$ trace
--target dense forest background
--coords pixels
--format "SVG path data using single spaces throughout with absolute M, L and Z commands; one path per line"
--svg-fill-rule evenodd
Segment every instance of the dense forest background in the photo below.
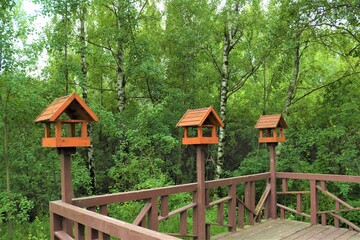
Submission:
M 40 147 L 44 126 L 34 124 L 34 120 L 53 99 L 75 92 L 79 94 L 99 117 L 100 121 L 91 125 L 92 149 L 78 149 L 73 158 L 73 174 L 75 197 L 194 182 L 196 178 L 193 147 L 181 145 L 182 130 L 174 127 L 187 109 L 214 106 L 226 126 L 219 130 L 220 144 L 209 146 L 206 167 L 206 180 L 267 171 L 269 167 L 267 147 L 257 143 L 258 131 L 253 127 L 261 114 L 282 113 L 289 127 L 286 132 L 287 142 L 277 147 L 278 171 L 360 175 L 360 15 L 359 0 L 315 1 L 207 0 L 32 0 L 42 8 L 35 16 L 27 14 L 20 0 L 4 0 L 0 4 L 0 179 L 0 236 L 27 236 L 20 239 L 48 239 L 48 201 L 61 199 L 59 157 L 55 149 Z M 360 198 L 358 190 L 344 183 L 338 188 L 342 197 Z M 47 21 L 40 29 L 36 23 L 39 17 Z

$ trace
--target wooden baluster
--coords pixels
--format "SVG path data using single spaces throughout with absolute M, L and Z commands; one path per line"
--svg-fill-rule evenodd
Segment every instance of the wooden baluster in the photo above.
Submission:
M 327 225 L 326 214 L 327 213 L 322 213 L 321 216 L 321 225 L 325 226 Z M 320 184 L 323 191 L 326 191 L 326 182 L 324 181 L 320 181 Z
M 281 208 L 280 209 L 280 218 L 281 220 L 285 220 L 285 209 Z
M 150 201 L 151 201 L 151 208 L 149 212 L 149 229 L 156 231 L 158 231 L 158 212 L 157 197 L 152 197 Z
M 206 240 L 210 240 L 210 234 L 211 236 L 210 231 L 210 224 L 206 224 L 205 227 L 205 231 L 206 239 L 205 237 Z
M 245 185 L 245 205 L 247 205 L 252 211 L 253 209 L 252 207 L 253 203 L 253 193 L 252 191 L 253 187 L 253 182 L 246 182 Z M 253 225 L 254 223 L 254 216 L 252 212 L 250 211 L 248 211 L 248 219 L 249 223 L 247 224 Z
M 99 232 L 99 236 L 98 240 L 109 240 L 110 239 L 110 235 L 107 234 L 102 232 Z
M 287 179 L 285 178 L 283 179 L 282 180 L 282 190 L 283 192 L 287 192 L 288 190 L 288 186 Z
M 108 209 L 107 205 L 101 205 L 99 208 L 99 213 L 106 216 L 108 215 Z M 110 239 L 110 235 L 107 234 L 102 232 L 99 232 L 99 240 L 108 240 Z
M 161 196 L 160 200 L 161 204 L 161 216 L 167 216 L 168 214 L 168 195 L 164 195 L 166 196 Z
M 83 225 L 79 223 L 75 223 L 74 230 L 75 234 L 74 238 L 75 236 L 75 240 L 84 240 L 84 232 L 85 228 L 84 225 Z
M 50 228 L 51 240 L 55 240 L 55 232 L 58 231 L 62 230 L 62 217 L 58 215 L 53 213 L 54 212 L 50 212 Z
M 243 228 L 244 227 L 244 223 L 245 213 L 244 215 L 245 210 L 244 206 L 240 201 L 238 204 L 238 222 L 239 228 Z
M 298 214 L 302 213 L 302 195 L 303 194 L 299 193 L 297 195 L 297 212 Z
M 228 204 L 228 223 L 230 226 L 228 230 L 231 231 L 236 231 L 236 185 L 235 184 L 228 186 L 228 196 L 232 197 Z
M 180 234 L 185 235 L 186 235 L 187 231 L 187 213 L 188 212 L 184 211 L 180 213 Z
M 87 240 L 91 240 L 95 239 L 94 232 L 92 228 L 88 226 L 85 226 L 85 239 Z
M 209 189 L 205 189 L 205 206 L 208 206 L 210 202 Z
M 224 205 L 225 204 L 222 203 L 218 204 L 217 219 L 217 223 L 221 225 L 224 223 Z
M 255 188 L 255 181 L 252 181 L 251 184 L 251 202 L 250 207 L 253 212 L 255 212 L 256 203 L 255 202 L 256 193 Z M 254 214 L 252 214 L 253 218 L 253 222 L 254 220 Z
M 91 229 L 90 227 L 86 226 L 85 229 L 85 235 L 89 235 L 88 234 L 89 230 L 90 232 L 90 234 L 92 238 L 90 239 L 97 239 L 99 236 L 98 231 L 95 229 Z M 88 210 L 93 212 L 97 212 L 97 208 L 94 206 L 90 207 L 89 206 Z M 87 236 L 86 237 L 86 239 L 88 239 Z
M 106 216 L 108 215 L 108 209 L 107 205 L 101 205 L 99 208 L 99 213 Z
M 315 225 L 318 224 L 317 213 L 318 209 L 317 194 L 316 184 L 316 180 L 310 180 L 310 197 L 311 219 L 311 224 Z
M 334 219 L 334 224 L 337 229 L 338 227 L 339 229 L 340 225 L 339 219 L 335 218 Z M 335 210 L 338 211 L 340 210 L 340 204 L 337 200 L 335 203 Z
M 282 180 L 282 191 L 284 192 L 288 192 L 288 185 L 287 180 L 288 179 L 284 178 Z M 285 209 L 281 208 L 280 211 L 280 216 L 281 220 L 285 220 L 286 215 L 285 214 Z

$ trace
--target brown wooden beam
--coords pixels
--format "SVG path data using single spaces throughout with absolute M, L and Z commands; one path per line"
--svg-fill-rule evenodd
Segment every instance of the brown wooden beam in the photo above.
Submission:
M 181 193 L 186 192 L 196 192 L 197 183 L 189 183 L 191 184 L 186 184 L 174 186 L 134 191 L 101 195 L 99 196 L 94 196 L 78 198 L 73 199 L 73 204 L 80 207 L 85 207 L 105 205 L 110 205 L 108 204 L 123 202 L 139 200 L 145 200 L 157 196 L 162 196 Z M 229 185 L 242 183 L 250 181 L 254 181 L 263 180 L 269 178 L 270 174 L 268 173 L 259 173 L 261 174 L 256 174 L 244 176 L 222 179 L 218 180 L 206 181 L 205 184 L 206 189 Z
M 300 173 L 281 172 L 277 172 L 277 178 L 299 179 L 311 180 L 326 181 L 330 181 L 354 183 L 360 183 L 360 176 L 340 175 L 324 174 L 320 174 Z
M 178 238 L 173 237 L 148 229 L 144 228 L 122 221 L 104 216 L 98 213 L 93 212 L 59 201 L 50 202 L 50 212 L 59 215 L 88 227 L 104 233 L 116 238 L 127 239 L 157 240 L 178 240 Z

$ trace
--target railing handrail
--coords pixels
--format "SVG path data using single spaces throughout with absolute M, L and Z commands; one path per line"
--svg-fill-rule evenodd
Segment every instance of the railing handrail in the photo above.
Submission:
M 360 176 L 348 175 L 343 175 L 323 174 L 303 173 L 282 172 L 277 172 L 276 174 L 276 178 L 300 179 L 307 180 L 328 181 L 343 182 L 360 183 Z
M 159 222 L 175 215 L 180 215 L 180 222 L 179 233 L 171 233 L 180 236 L 198 236 L 195 228 L 193 227 L 193 235 L 188 233 L 187 228 L 186 212 L 190 209 L 194 210 L 193 226 L 197 223 L 196 213 L 197 183 L 190 183 L 181 185 L 102 195 L 78 198 L 72 200 L 72 205 L 57 201 L 49 203 L 52 216 L 75 222 L 75 227 L 81 225 L 105 235 L 127 239 L 178 239 L 157 231 Z M 313 224 L 318 224 L 318 215 L 321 214 L 322 224 L 326 225 L 326 213 L 336 218 L 335 226 L 339 227 L 339 220 L 351 228 L 358 230 L 356 225 L 336 214 L 340 208 L 340 205 L 347 206 L 343 201 L 327 191 L 326 186 L 327 181 L 339 182 L 360 183 L 360 176 L 282 172 L 277 172 L 275 177 L 282 180 L 282 190 L 277 194 L 297 194 L 297 208 L 293 209 L 277 202 L 282 220 L 285 218 L 285 210 L 309 218 Z M 205 190 L 228 186 L 228 196 L 209 202 L 209 191 L 205 192 L 207 197 L 205 203 L 206 207 L 217 206 L 217 223 L 206 223 L 208 231 L 209 225 L 227 226 L 232 232 L 236 227 L 236 216 L 238 213 L 238 226 L 243 228 L 245 221 L 245 214 L 247 213 L 248 224 L 252 225 L 256 221 L 260 221 L 262 214 L 261 212 L 264 208 L 264 217 L 269 218 L 270 209 L 269 202 L 270 189 L 265 190 L 256 207 L 255 182 L 270 179 L 270 172 L 208 181 L 205 182 Z M 111 218 L 106 216 L 107 208 L 109 204 L 141 200 L 147 200 L 145 206 L 133 223 L 139 226 Z M 168 196 L 180 193 L 192 193 L 192 203 L 169 212 L 168 205 Z M 333 198 L 336 203 L 336 211 L 318 212 L 317 193 L 321 192 Z M 310 180 L 310 191 L 289 191 L 287 185 L 288 179 L 303 180 Z M 310 194 L 310 215 L 302 211 L 302 202 L 301 198 L 303 194 Z M 236 187 L 240 184 L 245 184 L 244 195 L 244 202 L 236 197 Z M 232 210 L 225 222 L 224 206 L 227 202 Z M 54 231 L 55 234 L 70 232 L 71 227 L 67 227 L 60 231 Z M 93 212 L 98 206 L 99 213 Z M 138 226 L 147 227 L 150 229 L 145 229 Z M 88 210 L 82 208 L 90 208 Z
M 97 213 L 68 204 L 61 201 L 54 201 L 50 203 L 50 212 L 58 215 L 75 222 L 99 231 L 101 232 L 117 238 L 132 239 L 161 240 L 179 240 L 179 238 L 173 237 L 162 233 L 138 226 Z
M 101 195 L 97 196 L 93 196 L 78 198 L 73 199 L 72 204 L 79 207 L 89 207 L 105 205 L 122 202 L 151 199 L 150 198 L 163 196 L 187 192 L 192 192 L 196 191 L 197 183 L 192 183 L 180 185 L 149 189 L 117 193 Z M 262 180 L 266 179 L 270 177 L 270 173 L 266 172 L 266 173 L 255 174 L 243 176 L 221 179 L 217 180 L 205 181 L 205 187 L 206 189 L 242 183 L 246 182 Z

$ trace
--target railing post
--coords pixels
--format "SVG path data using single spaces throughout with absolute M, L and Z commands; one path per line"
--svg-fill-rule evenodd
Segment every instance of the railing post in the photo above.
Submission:
M 340 226 L 340 222 L 338 218 L 334 218 L 334 224 L 336 228 L 339 228 Z M 337 200 L 335 203 L 335 210 L 338 211 L 340 210 L 340 204 Z
M 245 210 L 244 206 L 240 201 L 238 204 L 238 224 L 239 228 L 244 228 L 244 224 L 245 214 L 244 215 Z
M 288 192 L 288 185 L 287 180 L 288 179 L 284 178 L 282 180 L 282 192 Z M 285 211 L 282 207 L 280 210 L 280 216 L 281 220 L 285 220 L 286 216 Z
M 230 231 L 236 231 L 236 186 L 235 184 L 228 186 L 228 194 L 231 198 L 231 199 L 228 204 L 228 224 L 230 225 L 229 230 Z
M 302 213 L 302 195 L 303 194 L 299 193 L 297 195 L 297 209 L 296 209 L 298 214 Z
M 50 238 L 51 240 L 55 240 L 55 232 L 61 230 L 61 217 L 54 213 L 50 211 Z
M 254 182 L 250 181 L 252 182 L 246 182 L 245 185 L 245 205 L 249 207 L 253 212 L 255 208 L 255 187 Z M 248 223 L 249 225 L 253 225 L 254 223 L 254 214 L 250 211 L 248 211 Z
M 316 184 L 316 180 L 310 180 L 310 199 L 311 217 L 311 224 L 315 225 L 318 223 L 317 214 L 318 209 L 317 194 Z
M 153 197 L 152 199 L 151 197 L 151 207 L 149 215 L 149 229 L 153 230 L 158 231 L 158 210 L 157 197 Z
M 169 212 L 168 209 L 168 195 L 164 195 L 166 196 L 161 196 L 160 200 L 161 204 L 161 216 L 167 216 Z
M 205 146 L 207 145 L 197 145 L 196 147 L 197 155 L 196 159 L 197 163 L 197 215 L 197 235 L 199 240 L 205 240 L 206 238 L 206 234 L 205 213 Z
M 270 156 L 270 184 L 271 188 L 270 193 L 270 218 L 273 219 L 277 219 L 277 199 L 276 180 L 276 157 L 275 148 L 277 144 L 278 143 L 270 143 L 268 144 Z
M 325 226 L 327 225 L 326 214 L 327 213 L 321 213 L 321 225 Z M 322 191 L 326 191 L 326 183 L 325 181 L 321 181 L 320 183 L 322 190 Z
M 79 223 L 75 223 L 74 229 L 75 235 L 75 239 L 78 240 L 84 240 L 85 234 L 85 229 L 84 225 L 83 225 Z

